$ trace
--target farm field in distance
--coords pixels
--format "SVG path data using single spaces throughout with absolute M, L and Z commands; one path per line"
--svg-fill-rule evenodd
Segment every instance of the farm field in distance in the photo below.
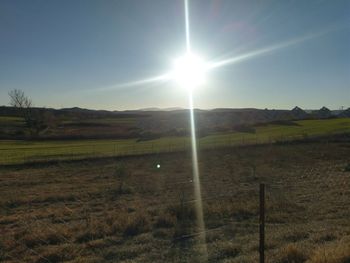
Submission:
M 189 262 L 202 262 L 195 219 L 191 156 L 190 151 L 82 161 L 7 167 L 0 168 L 0 228 L 0 261 L 5 262 Z M 322 143 L 318 142 L 283 144 L 257 145 L 203 150 L 199 152 L 199 162 L 209 262 L 258 262 L 259 222 L 258 210 L 259 182 L 266 183 L 266 262 L 347 263 L 350 257 L 350 142 L 348 138 L 337 142 Z
M 136 155 L 151 153 L 157 153 L 177 151 L 182 151 L 190 148 L 190 141 L 189 137 L 181 136 L 169 136 L 151 140 L 127 139 L 110 139 L 88 140 L 46 140 L 36 141 L 4 140 L 0 141 L 0 165 L 53 160 L 58 160 L 81 159 L 94 157 L 113 156 Z M 254 127 L 254 132 L 236 132 L 216 133 L 198 138 L 198 144 L 200 148 L 213 148 L 246 144 L 261 144 L 276 141 L 299 139 L 307 137 L 335 134 L 350 132 L 350 118 L 337 118 L 335 119 L 311 120 L 303 120 L 278 124 L 266 124 Z M 1 120 L 5 121 L 6 117 Z

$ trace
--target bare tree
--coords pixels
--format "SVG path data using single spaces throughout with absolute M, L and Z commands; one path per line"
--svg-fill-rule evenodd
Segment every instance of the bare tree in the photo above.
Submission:
M 32 100 L 28 97 L 25 94 L 22 90 L 15 89 L 13 90 L 12 90 L 8 93 L 10 97 L 10 105 L 18 109 L 23 117 L 25 121 L 28 126 L 31 126 L 32 120 L 31 112 L 32 104 Z
M 8 93 L 10 98 L 10 105 L 18 109 L 20 114 L 21 114 L 31 134 L 32 135 L 36 135 L 47 128 L 46 120 L 47 114 L 46 115 L 38 110 L 33 110 L 33 104 L 31 99 L 27 96 L 25 94 L 22 90 L 21 90 L 16 89 L 12 90 Z
M 32 107 L 32 102 L 30 98 L 26 96 L 22 90 L 15 89 L 13 90 L 12 90 L 8 93 L 10 97 L 10 105 L 16 108 L 23 109 L 27 109 Z

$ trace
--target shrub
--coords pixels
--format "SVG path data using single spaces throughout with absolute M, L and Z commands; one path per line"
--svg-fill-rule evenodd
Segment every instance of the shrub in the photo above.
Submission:
M 154 140 L 160 138 L 161 136 L 161 134 L 149 132 L 143 132 L 139 134 L 139 138 L 138 138 L 137 142 L 146 141 Z
M 350 243 L 336 243 L 338 244 L 334 244 L 320 247 L 314 250 L 309 261 L 306 263 L 349 263 L 350 261 Z
M 5 247 L 2 243 L 2 241 L 0 241 L 0 261 L 4 261 L 5 259 L 5 255 L 6 255 L 5 251 Z
M 122 163 L 116 165 L 114 176 L 115 175 L 119 182 L 119 186 L 117 190 L 118 193 L 121 194 L 123 193 L 125 183 L 127 176 L 127 172 L 124 164 Z M 127 194 L 130 191 L 126 191 Z
M 169 228 L 173 227 L 176 223 L 176 218 L 173 216 L 167 213 L 160 214 L 156 221 L 154 226 L 158 228 Z
M 347 164 L 344 170 L 347 172 L 350 172 L 350 163 L 348 164 Z
M 40 263 L 49 262 L 53 263 L 58 262 L 65 262 L 70 260 L 75 257 L 75 252 L 73 248 L 68 245 L 64 245 L 60 246 L 53 246 L 45 250 L 40 258 L 37 259 L 36 263 Z
M 194 208 L 190 205 L 182 203 L 178 204 L 180 205 L 172 205 L 168 207 L 168 212 L 169 210 L 170 214 L 175 216 L 178 221 L 190 221 L 194 220 L 196 215 L 195 212 Z
M 290 242 L 296 242 L 301 240 L 306 239 L 309 237 L 309 234 L 306 232 L 298 230 L 294 230 L 296 231 L 290 231 L 284 234 L 283 239 Z
M 195 220 L 196 216 L 195 210 L 193 206 L 193 204 L 186 204 L 185 201 L 185 195 L 183 191 L 180 196 L 180 203 L 175 205 L 172 205 L 168 207 L 168 212 L 173 216 L 176 218 L 176 222 L 175 229 L 173 237 L 175 242 L 179 241 L 181 242 L 186 240 L 186 238 L 185 238 L 188 234 Z
M 157 229 L 153 232 L 153 236 L 156 238 L 165 239 L 167 239 L 171 237 L 170 231 L 165 229 Z
M 32 231 L 22 236 L 21 240 L 27 247 L 32 248 L 36 247 L 37 246 L 46 245 L 50 244 L 51 245 L 59 244 L 63 242 L 64 242 L 65 238 L 64 236 L 57 233 L 52 233 L 47 231 L 35 232 Z
M 313 241 L 316 243 L 323 243 L 332 241 L 336 239 L 338 237 L 333 233 L 319 233 L 314 236 L 313 237 Z
M 214 247 L 214 250 L 212 254 L 210 256 L 211 261 L 216 262 L 221 259 L 229 258 L 231 257 L 232 258 L 237 256 L 240 254 L 241 250 L 238 246 L 229 242 L 221 242 L 217 243 L 217 242 L 211 245 L 215 246 Z
M 300 248 L 294 244 L 289 244 L 281 250 L 276 261 L 278 263 L 301 263 L 306 262 L 306 261 L 308 258 L 305 252 Z
M 235 127 L 234 126 L 234 130 L 238 132 L 247 133 L 256 133 L 256 129 L 252 126 L 246 125 L 240 125 Z
M 140 213 L 138 213 L 132 217 L 128 222 L 124 231 L 124 236 L 134 236 L 145 232 L 149 230 L 149 222 L 145 215 Z
M 95 223 L 96 224 L 89 224 L 87 228 L 83 230 L 77 235 L 76 240 L 77 242 L 82 243 L 83 243 L 101 238 L 102 238 L 106 235 L 106 231 L 107 227 L 102 225 L 99 225 Z
M 301 126 L 301 125 L 293 121 L 289 120 L 278 120 L 276 121 L 272 121 L 271 124 L 277 125 L 292 126 Z

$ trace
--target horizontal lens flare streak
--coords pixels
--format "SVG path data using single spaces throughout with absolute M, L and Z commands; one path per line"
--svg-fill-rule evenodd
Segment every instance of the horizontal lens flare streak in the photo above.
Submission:
M 171 80 L 172 78 L 171 73 L 165 73 L 165 74 L 157 76 L 147 78 L 139 80 L 122 83 L 110 86 L 94 89 L 92 90 L 95 91 L 102 91 L 113 90 L 118 89 L 119 90 L 123 88 L 133 87 L 146 85 L 153 84 L 161 82 L 165 82 Z
M 329 33 L 343 29 L 347 29 L 347 27 L 332 26 L 321 32 L 316 33 L 308 35 L 293 39 L 280 43 L 260 49 L 256 50 L 243 54 L 225 59 L 217 61 L 213 61 L 205 63 L 202 68 L 205 71 L 209 71 L 218 68 L 234 64 L 261 56 L 283 49 L 299 44 L 306 41 L 312 40 L 316 38 L 321 37 Z M 98 91 L 111 90 L 123 88 L 140 86 L 144 85 L 169 81 L 174 80 L 174 76 L 173 72 L 169 72 L 164 74 L 139 80 L 122 83 L 114 85 L 107 87 L 92 89 L 94 91 Z M 191 54 L 190 40 L 190 36 L 188 10 L 188 2 L 189 1 L 185 0 L 186 38 L 186 44 L 187 54 Z
M 141 80 L 129 82 L 123 83 L 118 85 L 118 87 L 123 87 L 138 86 L 146 84 L 148 84 L 160 81 L 166 81 L 171 79 L 171 75 L 168 73 L 166 74 L 161 75 L 154 77 L 152 77 Z

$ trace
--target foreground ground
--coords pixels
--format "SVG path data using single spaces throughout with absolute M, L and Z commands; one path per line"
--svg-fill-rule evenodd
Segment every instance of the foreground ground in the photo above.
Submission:
M 0 168 L 0 261 L 13 262 L 203 262 L 203 247 L 198 245 L 198 231 L 195 220 L 191 160 L 190 153 L 173 153 L 159 155 L 103 160 L 5 168 Z M 311 262 L 344 263 L 350 261 L 350 141 L 333 143 L 314 143 L 254 146 L 202 151 L 199 155 L 208 257 L 209 262 L 258 262 L 258 187 L 260 182 L 266 183 L 267 202 L 266 252 L 267 262 Z

